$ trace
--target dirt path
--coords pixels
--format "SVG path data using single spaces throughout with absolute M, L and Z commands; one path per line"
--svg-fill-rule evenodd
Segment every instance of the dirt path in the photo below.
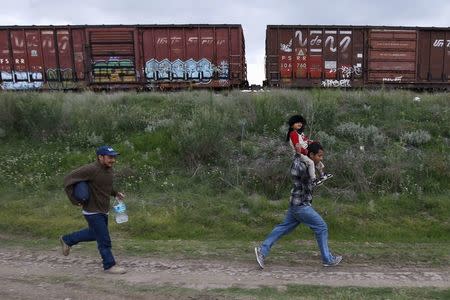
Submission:
M 386 266 L 362 265 L 354 265 L 344 261 L 340 266 L 333 268 L 325 268 L 319 265 L 295 267 L 274 265 L 267 265 L 265 270 L 260 270 L 254 261 L 244 262 L 240 261 L 184 260 L 174 260 L 155 258 L 121 257 L 120 264 L 130 270 L 125 275 L 109 275 L 102 272 L 99 258 L 95 256 L 84 256 L 73 253 L 64 258 L 59 252 L 59 248 L 52 251 L 38 251 L 22 249 L 17 250 L 9 248 L 3 249 L 0 244 L 0 281 L 2 285 L 0 292 L 0 299 L 125 299 L 148 299 L 148 291 L 155 287 L 172 286 L 190 288 L 198 290 L 235 287 L 254 288 L 265 286 L 275 287 L 283 289 L 287 284 L 306 284 L 336 286 L 395 287 L 431 287 L 450 288 L 450 270 L 446 269 L 415 268 L 411 267 L 393 268 Z M 167 299 L 162 295 L 158 295 L 156 291 L 150 299 Z

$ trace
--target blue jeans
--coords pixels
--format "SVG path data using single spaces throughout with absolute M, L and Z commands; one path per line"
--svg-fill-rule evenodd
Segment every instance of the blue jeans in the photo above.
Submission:
M 283 222 L 277 225 L 267 237 L 261 246 L 261 251 L 265 258 L 269 253 L 271 248 L 283 235 L 287 234 L 297 227 L 299 224 L 303 223 L 314 231 L 318 246 L 320 250 L 322 259 L 324 263 L 328 263 L 334 260 L 334 258 L 330 252 L 328 246 L 328 230 L 327 225 L 320 215 L 312 207 L 307 205 L 301 206 L 290 206 Z
M 99 214 L 89 215 L 84 215 L 89 227 L 73 233 L 63 236 L 63 240 L 68 246 L 72 246 L 77 244 L 80 242 L 93 241 L 97 241 L 98 249 L 103 261 L 103 267 L 105 271 L 110 268 L 116 264 L 111 250 L 112 246 L 108 228 L 108 215 L 100 213 Z

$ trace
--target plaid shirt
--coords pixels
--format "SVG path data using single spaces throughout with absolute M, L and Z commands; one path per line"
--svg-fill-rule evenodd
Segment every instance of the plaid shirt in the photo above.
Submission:
M 306 164 L 300 160 L 300 155 L 296 154 L 291 165 L 290 172 L 293 182 L 293 187 L 291 191 L 290 204 L 293 205 L 297 205 L 310 204 L 312 201 L 312 192 L 313 188 L 312 181 L 309 175 Z

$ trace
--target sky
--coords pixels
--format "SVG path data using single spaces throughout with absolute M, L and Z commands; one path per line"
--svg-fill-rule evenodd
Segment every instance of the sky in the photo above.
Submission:
M 450 0 L 397 0 L 343 0 L 339 1 L 311 0 L 266 0 L 255 1 L 251 0 L 238 1 L 234 0 L 199 0 L 195 1 L 185 0 L 77 0 L 73 1 L 35 0 L 16 0 L 14 1 L 2 1 L 0 8 L 0 25 L 37 25 L 122 24 L 241 24 L 244 31 L 248 79 L 250 84 L 261 84 L 264 79 L 265 45 L 265 31 L 267 25 L 365 25 L 450 27 Z

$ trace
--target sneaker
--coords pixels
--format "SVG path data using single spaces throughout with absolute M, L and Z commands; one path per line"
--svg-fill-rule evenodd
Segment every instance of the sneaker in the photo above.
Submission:
M 257 262 L 259 265 L 262 270 L 264 267 L 264 257 L 261 251 L 261 248 L 259 247 L 255 247 L 255 253 Z
M 326 267 L 330 267 L 337 266 L 342 260 L 342 256 L 336 256 L 331 262 L 325 263 L 322 265 Z
M 126 269 L 125 268 L 114 265 L 110 268 L 103 271 L 106 273 L 113 274 L 122 274 L 126 273 Z
M 60 241 L 62 254 L 65 256 L 68 256 L 70 252 L 71 247 L 67 245 L 64 241 L 62 236 L 60 236 L 59 241 Z
M 326 180 L 332 178 L 334 175 L 330 173 L 324 173 L 320 178 L 320 180 Z
M 313 187 L 315 187 L 319 186 L 323 184 L 325 180 L 321 179 L 314 179 L 312 185 L 313 183 Z

